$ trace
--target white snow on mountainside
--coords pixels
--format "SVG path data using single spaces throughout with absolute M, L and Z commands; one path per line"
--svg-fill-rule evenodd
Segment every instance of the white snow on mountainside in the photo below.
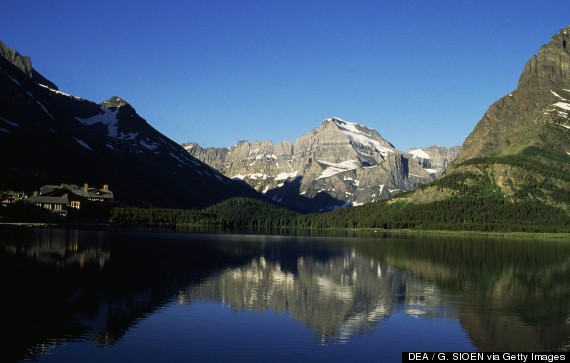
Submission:
M 328 210 L 342 206 L 358 205 L 384 199 L 401 192 L 411 190 L 434 179 L 439 171 L 439 167 L 434 167 L 430 161 L 432 151 L 425 149 L 415 154 L 428 157 L 419 159 L 410 154 L 399 151 L 374 129 L 335 117 L 324 119 L 319 126 L 292 142 L 286 141 L 275 144 L 271 141 L 255 142 L 240 141 L 231 148 L 202 147 L 195 143 L 186 143 L 182 145 L 189 154 L 208 164 L 230 178 L 243 181 L 259 192 L 286 206 L 308 211 L 317 211 Z
M 430 156 L 426 152 L 421 149 L 412 149 L 408 152 L 411 154 L 415 157 L 417 158 L 430 159 Z
M 363 126 L 353 122 L 349 122 L 336 117 L 334 117 L 327 120 L 335 123 L 341 131 L 344 134 L 354 143 L 360 144 L 366 147 L 373 148 L 384 157 L 385 159 L 388 153 L 393 153 L 394 149 L 392 145 L 388 143 L 388 145 L 381 145 L 381 143 L 373 138 L 374 130 L 370 128 Z M 362 153 L 364 151 L 358 150 Z

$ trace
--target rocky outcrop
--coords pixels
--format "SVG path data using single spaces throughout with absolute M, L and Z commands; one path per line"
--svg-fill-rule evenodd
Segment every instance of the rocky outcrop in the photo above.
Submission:
M 334 117 L 323 121 L 321 125 L 296 140 L 294 144 L 286 141 L 276 144 L 269 141 L 255 142 L 240 141 L 232 148 L 203 148 L 195 143 L 186 143 L 182 146 L 193 156 L 220 171 L 228 177 L 241 180 L 282 205 L 304 211 L 324 211 L 343 206 L 357 205 L 384 199 L 401 192 L 411 190 L 431 180 L 436 176 L 407 154 L 399 151 L 376 131 L 368 127 Z
M 11 48 L 1 41 L 0 42 L 0 57 L 5 59 L 11 63 L 33 80 L 37 83 L 43 84 L 49 87 L 49 88 L 57 90 L 58 89 L 55 84 L 48 80 L 33 68 L 32 65 L 31 58 L 27 56 L 21 56 L 18 52 Z
M 561 88 L 570 88 L 570 25 L 553 36 L 548 44 L 542 46 L 538 54 L 534 56 L 527 62 L 519 80 L 518 88 L 554 87 Z
M 570 152 L 570 75 L 570 45 L 565 45 L 570 39 L 570 25 L 553 36 L 549 43 L 541 47 L 540 51 L 527 62 L 519 81 L 517 89 L 496 102 L 489 108 L 465 142 L 458 157 L 458 162 L 481 157 L 515 155 L 529 147 L 538 147 L 553 151 Z
M 417 148 L 416 147 L 410 148 L 408 152 L 416 162 L 418 162 L 425 170 L 438 177 L 446 170 L 448 166 L 459 154 L 460 146 L 445 147 L 438 145 L 434 145 L 430 146 Z
M 21 55 L 17 52 L 9 47 L 4 43 L 0 41 L 0 56 L 4 58 L 10 62 L 31 78 L 32 74 L 32 66 L 30 57 Z
M 570 213 L 570 49 L 568 43 L 570 35 L 570 26 L 561 30 L 528 61 L 521 75 L 517 88 L 490 106 L 462 146 L 458 156 L 446 171 L 445 175 L 428 188 L 424 188 L 406 196 L 406 202 L 427 203 L 449 199 L 469 201 L 483 199 L 508 201 L 512 203 L 530 203 L 543 204 Z M 520 221 L 530 225 L 535 221 Z M 554 215 L 554 209 L 547 209 Z

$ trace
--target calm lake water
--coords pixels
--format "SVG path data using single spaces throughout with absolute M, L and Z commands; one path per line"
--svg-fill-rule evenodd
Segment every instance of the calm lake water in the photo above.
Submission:
M 299 237 L 283 236 L 124 232 L 35 229 L 0 229 L 0 267 L 4 290 L 2 297 L 2 327 L 9 339 L 4 338 L 0 359 L 4 362 L 30 360 L 42 362 L 106 362 L 299 361 L 368 361 L 401 362 L 401 351 L 569 351 L 570 347 L 570 243 L 562 241 L 517 241 L 455 237 L 435 238 L 379 235 L 372 238 Z

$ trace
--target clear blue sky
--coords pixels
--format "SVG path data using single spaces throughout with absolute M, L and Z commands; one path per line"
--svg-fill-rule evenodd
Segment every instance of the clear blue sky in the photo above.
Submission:
M 570 9 L 567 1 L 463 1 L 308 0 L 92 1 L 37 0 L 11 1 L 5 0 L 0 10 L 0 39 L 19 52 L 32 58 L 33 66 L 65 92 L 99 102 L 116 95 L 130 102 L 150 124 L 177 142 L 195 141 L 204 146 L 232 146 L 239 139 L 253 140 L 292 141 L 319 125 L 323 119 L 334 116 L 371 126 L 402 151 L 414 146 L 461 144 L 491 104 L 514 89 L 526 61 L 561 28 L 570 24 Z

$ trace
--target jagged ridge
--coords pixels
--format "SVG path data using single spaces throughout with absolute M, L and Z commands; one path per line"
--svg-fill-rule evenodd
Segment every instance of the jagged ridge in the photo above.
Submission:
M 269 141 L 252 143 L 241 141 L 231 148 L 203 148 L 195 143 L 182 144 L 189 153 L 232 178 L 242 180 L 282 205 L 305 211 L 323 211 L 342 206 L 357 205 L 384 199 L 403 191 L 411 190 L 433 179 L 438 171 L 429 169 L 432 165 L 429 161 L 411 158 L 409 154 L 399 151 L 389 142 L 373 129 L 359 124 L 333 117 L 323 121 L 320 126 L 300 137 L 293 143 L 286 141 L 275 144 Z

